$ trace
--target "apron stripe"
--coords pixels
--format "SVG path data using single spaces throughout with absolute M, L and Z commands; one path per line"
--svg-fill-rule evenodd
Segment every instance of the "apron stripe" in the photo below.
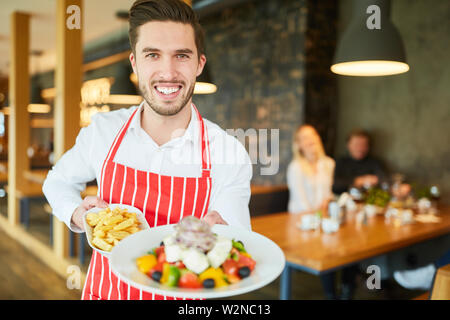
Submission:
M 120 200 L 120 202 L 118 203 L 123 204 L 123 197 L 125 189 L 125 185 L 127 178 L 127 167 L 125 165 L 124 173 L 122 174 L 124 174 L 122 187 L 121 191 Z
M 86 284 L 93 280 L 92 279 L 92 261 L 91 259 L 88 269 L 88 271 L 86 279 L 86 283 L 83 288 L 82 295 L 82 299 L 85 300 L 87 299 L 86 294 L 86 288 L 87 288 Z M 92 293 L 92 290 L 91 291 Z
M 199 218 L 201 217 L 198 215 L 196 215 L 195 209 L 196 209 L 197 200 L 198 192 L 198 179 L 195 179 L 195 194 L 194 198 L 193 207 L 191 215 L 193 216 L 197 216 L 196 217 Z
M 122 192 L 123 182 L 122 184 L 124 174 L 125 172 L 125 167 L 122 165 L 117 164 L 119 163 L 115 163 L 115 168 L 113 176 L 113 181 L 117 181 L 119 183 L 114 183 L 114 185 L 111 189 L 112 194 L 110 203 L 120 203 L 120 197 Z
M 168 224 L 172 224 L 178 222 L 180 219 L 180 212 L 182 204 L 183 185 L 184 179 L 179 177 L 173 177 L 172 204 L 170 215 L 170 219 L 168 219 Z
M 120 287 L 121 283 L 120 278 L 121 277 L 117 276 L 117 286 L 116 286 L 118 298 L 116 299 L 121 300 L 122 300 Z
M 111 274 L 111 270 L 109 267 L 109 273 L 108 271 L 109 277 L 109 285 L 108 296 L 108 300 L 111 300 L 112 288 L 113 284 Z
M 162 193 L 161 184 L 161 175 L 158 175 L 158 193 L 156 205 L 154 223 L 155 228 L 158 224 L 158 212 L 160 204 L 161 196 L 163 192 Z
M 181 205 L 180 216 L 179 220 L 181 220 L 183 218 L 184 214 L 184 210 L 185 198 L 186 190 L 187 180 L 185 176 L 183 179 L 183 187 L 182 200 Z
M 150 191 L 149 193 L 150 187 L 150 176 L 148 172 L 147 171 L 146 178 L 146 184 L 147 188 L 145 196 L 144 204 L 143 208 L 144 208 L 143 212 L 145 212 L 145 217 L 150 227 L 152 225 L 150 219 L 150 210 L 148 207 L 148 202 Z
M 141 211 L 145 214 L 146 212 L 147 191 L 148 185 L 148 174 L 145 172 L 135 170 L 136 173 L 137 171 L 136 178 L 137 178 L 136 193 L 134 203 L 134 205 L 132 206 L 142 209 Z
M 134 206 L 135 206 L 135 201 L 137 189 L 137 172 L 138 171 L 134 170 L 134 189 L 132 199 L 131 205 Z
M 98 252 L 94 250 L 94 260 L 93 271 L 91 279 L 90 296 L 90 300 L 92 300 L 92 293 L 94 292 L 93 289 L 94 284 L 96 281 L 94 277 L 94 276 L 96 272 L 96 263 Z
M 173 195 L 174 181 L 173 177 L 170 177 L 170 190 L 169 201 L 169 205 L 167 219 L 166 224 L 170 224 L 171 223 L 170 221 L 172 210 Z
M 115 184 L 112 184 L 110 188 L 109 201 L 107 202 L 112 203 L 113 201 L 113 192 Z M 117 163 L 114 163 L 114 166 L 112 176 L 112 181 L 115 181 L 115 179 Z
M 103 283 L 104 269 L 104 256 L 100 254 L 101 268 L 101 272 L 99 286 L 98 292 L 99 292 L 98 300 L 100 300 L 102 297 L 102 287 Z
M 206 212 L 207 207 L 208 209 L 210 194 L 210 183 L 211 179 L 209 178 L 206 180 L 207 186 L 205 199 L 203 201 L 203 207 L 201 215 L 201 218 L 202 220 Z

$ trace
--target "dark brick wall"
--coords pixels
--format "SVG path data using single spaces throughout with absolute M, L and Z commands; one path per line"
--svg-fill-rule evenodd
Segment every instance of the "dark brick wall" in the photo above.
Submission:
M 279 129 L 280 144 L 279 169 L 276 175 L 261 175 L 261 165 L 255 164 L 253 184 L 284 184 L 286 169 L 292 157 L 291 149 L 292 133 L 301 123 L 309 123 L 315 126 L 322 137 L 327 153 L 332 154 L 335 140 L 336 114 L 337 109 L 336 80 L 330 69 L 336 43 L 338 2 L 330 0 L 324 1 L 302 0 L 266 0 L 253 2 L 230 9 L 205 19 L 201 22 L 206 32 L 206 49 L 209 71 L 219 88 L 216 94 L 205 96 L 195 96 L 194 100 L 205 117 L 217 123 L 224 128 L 260 129 L 265 128 Z
M 338 109 L 337 96 L 337 76 L 330 71 L 336 46 L 337 34 L 338 1 L 330 0 L 324 0 L 320 1 L 312 0 L 308 0 L 308 21 L 306 34 L 305 51 L 306 62 L 305 65 L 306 72 L 305 83 L 305 122 L 315 126 L 322 138 L 327 155 L 333 155 L 336 136 L 336 117 Z
M 302 0 L 268 0 L 251 2 L 206 18 L 201 21 L 206 33 L 206 50 L 209 70 L 214 82 L 219 88 L 215 94 L 203 96 L 195 96 L 194 101 L 204 117 L 219 124 L 222 128 L 237 129 L 279 129 L 280 143 L 279 172 L 275 175 L 262 175 L 258 164 L 254 166 L 253 184 L 285 184 L 285 172 L 291 157 L 291 140 L 293 130 L 303 121 L 304 105 L 305 55 L 305 35 L 307 23 L 307 2 Z

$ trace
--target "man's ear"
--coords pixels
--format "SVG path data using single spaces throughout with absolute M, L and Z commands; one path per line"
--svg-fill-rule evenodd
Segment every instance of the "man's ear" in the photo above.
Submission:
M 137 75 L 136 68 L 136 59 L 132 51 L 129 56 L 129 59 L 134 73 Z
M 197 75 L 195 76 L 199 77 L 203 70 L 207 60 L 206 61 L 206 57 L 203 53 L 200 57 L 198 66 L 197 71 Z

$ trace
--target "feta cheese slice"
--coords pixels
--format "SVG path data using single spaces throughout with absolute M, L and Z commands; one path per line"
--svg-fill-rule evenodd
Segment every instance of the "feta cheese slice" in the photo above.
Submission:
M 212 250 L 209 251 L 207 255 L 208 260 L 212 267 L 217 268 L 227 259 L 229 253 L 232 248 L 232 242 L 230 239 L 220 236 L 218 236 L 217 240 Z
M 182 260 L 183 264 L 190 270 L 198 274 L 199 274 L 208 268 L 209 266 L 208 260 L 205 254 L 198 250 L 193 248 L 188 248 L 190 249 L 185 250 L 182 254 L 183 259 Z
M 182 256 L 183 250 L 179 245 L 175 244 L 171 245 L 165 245 L 165 249 L 166 259 L 168 263 L 175 262 L 181 260 L 182 260 Z

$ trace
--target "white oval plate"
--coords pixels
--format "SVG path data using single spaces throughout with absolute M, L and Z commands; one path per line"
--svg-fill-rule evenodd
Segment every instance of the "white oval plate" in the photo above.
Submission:
M 90 247 L 97 251 L 106 256 L 110 256 L 111 252 L 105 251 L 98 248 L 92 244 L 92 234 L 93 228 L 87 223 L 86 218 L 87 214 L 92 212 L 97 213 L 106 209 L 107 208 L 100 208 L 96 207 L 89 210 L 85 213 L 83 221 L 86 232 L 86 236 Z M 117 207 L 123 209 L 127 209 L 128 212 L 132 213 L 136 213 L 138 219 L 140 223 L 141 230 L 149 229 L 150 228 L 147 222 L 143 213 L 137 208 L 128 205 L 120 204 L 109 204 L 109 209 L 113 210 Z M 125 239 L 121 240 L 122 241 Z
M 112 271 L 123 281 L 136 288 L 156 294 L 184 298 L 218 298 L 232 296 L 242 294 L 256 290 L 268 284 L 277 278 L 283 270 L 285 265 L 285 258 L 281 249 L 271 240 L 257 233 L 243 229 L 224 225 L 215 225 L 212 229 L 214 232 L 230 239 L 241 240 L 244 244 L 246 249 L 256 261 L 256 265 L 250 276 L 237 283 L 225 287 L 210 289 L 186 289 L 169 287 L 156 282 L 139 271 L 136 266 L 135 259 L 145 254 L 153 248 L 158 247 L 163 238 L 168 235 L 173 233 L 175 224 L 152 228 L 132 235 L 124 239 L 112 249 L 109 260 Z

